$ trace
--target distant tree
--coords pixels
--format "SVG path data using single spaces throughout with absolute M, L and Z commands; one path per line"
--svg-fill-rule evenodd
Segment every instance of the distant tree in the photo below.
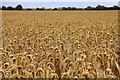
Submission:
M 107 8 L 105 6 L 101 5 L 97 5 L 96 8 L 98 10 L 105 10 Z
M 55 9 L 51 9 L 54 10 L 58 10 L 58 8 L 53 8 Z
M 67 10 L 67 8 L 65 7 L 60 8 L 63 10 Z
M 71 10 L 72 8 L 71 7 L 67 7 L 66 10 Z
M 5 9 L 8 10 L 14 10 L 14 8 L 10 6 L 9 6 Z
M 6 7 L 4 6 L 2 6 L 2 10 L 6 10 Z
M 76 10 L 78 8 L 74 7 L 71 7 L 70 11 L 71 10 Z
M 43 7 L 41 8 L 36 8 L 36 10 L 45 10 L 47 8 Z
M 36 9 L 37 10 L 39 10 L 38 6 Z
M 118 10 L 119 8 L 119 7 L 115 5 L 114 4 L 113 9 Z
M 20 4 L 16 6 L 15 9 L 18 10 L 22 10 L 23 9 L 22 4 L 21 6 Z
M 77 8 L 77 10 L 83 10 L 83 8 Z
M 85 7 L 85 10 L 92 10 L 94 8 L 90 6 L 89 5 L 86 9 Z
M 47 8 L 46 10 L 53 10 L 51 8 Z
M 25 10 L 34 10 L 32 8 L 28 8 Z

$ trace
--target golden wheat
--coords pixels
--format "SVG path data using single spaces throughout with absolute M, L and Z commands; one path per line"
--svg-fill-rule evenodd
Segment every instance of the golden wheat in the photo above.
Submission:
M 3 32 L 2 36 L 3 42 L 3 48 L 0 48 L 0 52 L 1 58 L 2 63 L 0 65 L 2 68 L 0 71 L 0 76 L 1 74 L 3 78 L 53 78 L 51 79 L 60 78 L 115 78 L 120 77 L 120 65 L 119 44 L 118 46 L 119 41 L 118 24 L 118 20 L 117 22 L 118 16 L 117 11 L 39 11 L 41 12 L 35 11 L 2 11 L 3 18 L 2 19 Z

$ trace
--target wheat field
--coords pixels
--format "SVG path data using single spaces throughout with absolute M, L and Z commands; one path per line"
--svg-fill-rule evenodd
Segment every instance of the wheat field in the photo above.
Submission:
M 2 68 L 0 71 L 2 78 L 116 78 L 120 77 L 120 49 L 118 44 L 119 40 L 118 27 L 118 11 L 117 11 L 111 10 L 113 11 L 2 11 L 2 34 L 3 46 L 0 50 L 0 54 L 2 57 L 2 62 L 0 65 Z

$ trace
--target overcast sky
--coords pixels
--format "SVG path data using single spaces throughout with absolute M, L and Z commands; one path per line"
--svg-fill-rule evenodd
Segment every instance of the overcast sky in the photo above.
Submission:
M 14 7 L 19 4 L 20 4 L 25 8 L 29 8 L 44 7 L 50 8 L 57 7 L 82 7 L 93 6 L 93 7 L 99 4 L 103 5 L 108 6 L 118 5 L 119 0 L 12 0 L 12 2 L 7 0 L 1 0 L 2 4 L 1 5 L 9 6 L 13 6 Z
M 119 0 L 12 0 L 12 2 L 119 2 Z M 11 0 L 0 0 L 2 2 L 11 2 Z

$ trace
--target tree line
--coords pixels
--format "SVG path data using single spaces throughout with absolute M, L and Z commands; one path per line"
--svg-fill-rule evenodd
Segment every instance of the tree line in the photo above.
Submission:
M 0 9 L 5 10 L 23 10 L 22 4 L 21 6 L 20 4 L 15 7 L 10 6 L 6 7 L 7 6 L 2 6 L 2 8 Z
M 39 8 L 37 7 L 36 9 L 30 8 L 23 8 L 22 5 L 18 4 L 20 5 L 18 5 L 15 7 L 7 6 L 9 7 L 4 6 L 3 5 L 1 9 L 0 7 L 1 10 L 120 10 L 120 7 L 116 5 L 115 5 L 112 7 L 107 7 L 103 5 L 98 5 L 95 7 L 87 6 L 89 7 L 83 8 L 70 7 L 66 7 L 52 8 L 44 8 L 46 7 Z

